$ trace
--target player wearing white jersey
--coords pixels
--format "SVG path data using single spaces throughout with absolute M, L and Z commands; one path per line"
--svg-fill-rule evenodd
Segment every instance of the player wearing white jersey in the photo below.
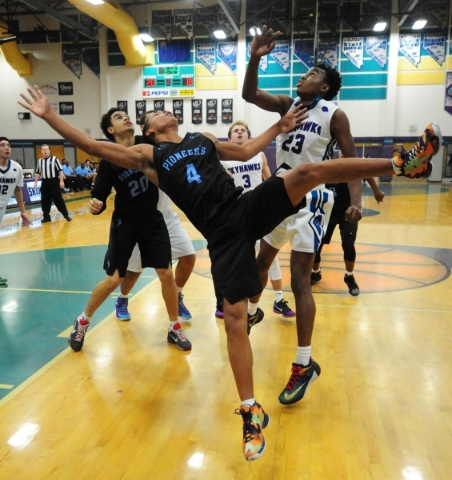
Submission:
M 5 137 L 0 137 L 0 225 L 2 223 L 8 203 L 12 195 L 14 194 L 19 207 L 23 224 L 28 225 L 30 221 L 26 213 L 22 195 L 23 179 L 23 171 L 20 165 L 9 157 L 11 153 L 11 148 L 10 141 Z M 7 283 L 7 279 L 0 277 L 0 285 L 3 285 Z
M 341 88 L 341 78 L 338 72 L 324 64 L 318 64 L 301 77 L 296 86 L 297 97 L 294 101 L 289 95 L 274 95 L 258 88 L 258 68 L 261 57 L 271 52 L 275 46 L 275 40 L 281 32 L 274 33 L 264 26 L 262 34 L 254 37 L 251 46 L 251 54 L 245 77 L 242 94 L 244 99 L 268 111 L 277 112 L 282 116 L 301 102 L 308 110 L 309 118 L 300 126 L 284 135 L 280 135 L 277 142 L 277 156 L 278 164 L 286 163 L 290 168 L 295 168 L 302 164 L 325 161 L 332 157 L 332 150 L 337 142 L 345 157 L 357 157 L 356 150 L 351 133 L 348 119 L 344 112 L 331 102 Z M 317 379 L 320 373 L 320 367 L 311 357 L 311 343 L 316 309 L 311 286 L 311 273 L 315 256 L 327 226 L 333 203 L 332 193 L 320 184 L 304 198 L 297 213 L 284 221 L 272 232 L 261 241 L 261 249 L 257 260 L 263 286 L 267 283 L 268 269 L 280 248 L 289 240 L 291 247 L 291 282 L 296 304 L 296 315 L 298 346 L 289 381 L 279 397 L 281 404 L 291 404 L 301 400 L 310 384 Z M 351 204 L 346 213 L 346 220 L 353 222 L 359 221 L 361 217 L 361 182 L 349 182 Z M 257 303 L 259 295 L 251 300 Z
M 244 189 L 244 192 L 254 189 L 271 175 L 266 156 L 263 152 L 261 152 L 246 162 L 237 161 L 233 160 L 221 161 L 222 164 L 229 173 L 233 177 L 235 185 Z M 295 312 L 291 310 L 283 296 L 282 287 L 282 279 L 280 265 L 277 257 L 275 257 L 269 270 L 270 279 L 275 296 L 273 308 L 273 312 L 281 315 L 285 318 L 290 318 L 295 316 Z M 231 125 L 228 132 L 228 140 L 238 145 L 242 145 L 250 139 L 251 133 L 246 122 L 239 120 Z M 223 318 L 222 300 L 219 294 L 216 293 L 217 303 L 215 316 L 219 318 Z M 258 307 L 251 304 L 249 304 L 249 314 L 255 314 Z M 256 252 L 259 251 L 260 242 L 256 242 Z

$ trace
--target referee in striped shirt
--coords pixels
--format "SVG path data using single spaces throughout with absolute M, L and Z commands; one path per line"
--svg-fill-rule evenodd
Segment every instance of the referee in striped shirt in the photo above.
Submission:
M 37 164 L 34 187 L 37 188 L 37 183 L 41 178 L 41 204 L 43 215 L 42 223 L 46 223 L 51 221 L 50 212 L 52 201 L 67 221 L 71 221 L 64 201 L 60 190 L 64 188 L 64 177 L 61 165 L 57 157 L 51 155 L 50 148 L 48 144 L 43 144 L 41 148 L 42 157 L 38 160 Z

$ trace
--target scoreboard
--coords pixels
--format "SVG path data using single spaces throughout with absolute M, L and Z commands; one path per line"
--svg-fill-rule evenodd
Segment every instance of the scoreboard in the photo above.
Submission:
M 142 82 L 143 98 L 188 97 L 195 97 L 195 71 L 193 65 L 174 65 L 168 66 L 160 65 L 162 66 L 143 67 Z

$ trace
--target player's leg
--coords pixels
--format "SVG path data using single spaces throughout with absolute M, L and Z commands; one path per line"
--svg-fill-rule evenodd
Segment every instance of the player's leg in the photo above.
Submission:
M 354 296 L 358 296 L 360 292 L 359 287 L 354 276 L 354 269 L 356 257 L 356 251 L 355 244 L 358 227 L 358 222 L 348 222 L 344 220 L 339 225 L 342 243 L 342 247 L 344 255 L 344 261 L 346 269 L 344 276 L 344 280 L 349 290 L 350 295 Z
M 52 194 L 48 186 L 44 184 L 45 180 L 42 180 L 41 185 L 41 206 L 43 214 L 43 218 L 40 223 L 46 223 L 51 221 L 50 213 L 52 200 Z
M 115 303 L 116 316 L 118 320 L 126 321 L 130 320 L 131 316 L 128 310 L 128 297 L 132 289 L 133 288 L 142 272 L 141 257 L 138 244 L 135 244 L 127 266 L 127 270 L 120 287 L 120 293 Z

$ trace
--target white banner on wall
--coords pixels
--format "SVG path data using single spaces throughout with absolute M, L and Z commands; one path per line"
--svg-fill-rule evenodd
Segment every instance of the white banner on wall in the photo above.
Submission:
M 217 65 L 216 64 L 216 47 L 215 43 L 203 43 L 196 45 L 196 56 L 199 61 L 213 74 L 215 73 Z
M 342 47 L 342 51 L 353 65 L 357 68 L 360 69 L 363 64 L 364 37 L 349 37 L 343 39 Z
M 418 34 L 401 34 L 399 37 L 399 51 L 409 60 L 417 67 L 420 62 L 421 34 L 417 33 Z
M 387 52 L 388 42 L 387 37 L 383 36 L 371 36 L 366 38 L 366 51 L 375 61 L 380 67 L 384 68 L 387 62 Z
M 429 34 L 424 34 L 422 45 L 425 51 L 427 51 L 432 58 L 441 66 L 444 62 L 445 58 L 445 35 Z
M 319 54 L 319 60 L 332 68 L 337 68 L 338 62 L 337 53 L 337 49 L 338 45 L 336 40 L 328 40 L 319 42 L 318 50 Z
M 289 54 L 289 40 L 277 40 L 274 48 L 270 54 L 271 58 L 286 72 L 290 71 L 289 70 L 290 65 Z

